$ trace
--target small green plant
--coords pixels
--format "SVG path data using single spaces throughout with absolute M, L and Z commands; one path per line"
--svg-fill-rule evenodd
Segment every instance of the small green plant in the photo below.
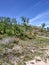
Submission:
M 27 37 L 28 39 L 32 39 L 34 37 L 30 34 L 28 34 Z
M 0 39 L 3 39 L 3 35 L 0 35 Z
M 20 61 L 16 64 L 19 65 L 26 65 L 26 63 L 22 61 Z
M 8 45 L 7 43 L 7 48 L 8 48 L 12 49 L 14 45 L 13 43 L 9 43 Z
M 24 59 L 22 60 L 27 61 L 32 59 L 29 55 L 25 55 Z
M 12 41 L 16 44 L 20 43 L 19 42 L 19 38 L 13 38 L 14 40 Z
M 22 55 L 18 52 L 15 53 L 16 57 L 18 57 Z

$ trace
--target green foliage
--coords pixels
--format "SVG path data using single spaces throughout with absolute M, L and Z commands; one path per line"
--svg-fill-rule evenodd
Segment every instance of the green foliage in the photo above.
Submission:
M 30 57 L 32 56 L 27 55 L 26 54 L 23 60 L 26 61 L 33 59 Z
M 3 35 L 4 37 L 7 37 L 7 36 L 15 36 L 18 37 L 22 39 L 25 40 L 26 38 L 31 39 L 36 37 L 36 34 L 39 31 L 39 32 L 44 32 L 45 30 L 44 28 L 45 28 L 45 23 L 42 24 L 41 28 L 37 28 L 34 26 L 34 28 L 31 25 L 28 24 L 29 23 L 29 18 L 23 17 L 23 16 L 21 17 L 22 21 L 21 22 L 22 24 L 18 24 L 18 21 L 16 20 L 16 18 L 13 18 L 12 19 L 8 17 L 1 17 L 1 19 L 0 19 L 0 39 L 2 39 L 2 36 L 1 35 Z M 32 34 L 34 31 L 35 30 L 38 29 L 38 31 L 37 32 L 36 33 L 34 33 L 34 36 L 32 36 Z M 35 29 L 33 30 L 33 29 Z M 2 19 L 2 20 L 1 19 Z M 47 28 L 48 29 L 48 28 Z M 48 30 L 47 30 L 48 31 Z M 27 34 L 26 33 L 27 33 Z M 29 33 L 29 34 L 28 33 Z
M 42 23 L 42 28 L 46 27 L 45 26 L 45 23 Z
M 14 45 L 15 44 L 10 43 L 8 45 L 7 43 L 7 48 L 8 48 L 12 49 Z
M 0 35 L 0 39 L 3 39 L 3 35 Z
M 47 27 L 47 31 L 49 31 L 49 27 Z
M 13 38 L 14 41 L 12 41 L 16 44 L 20 43 L 19 42 L 19 38 Z
M 30 34 L 28 35 L 27 36 L 28 39 L 32 39 L 34 37 Z
M 20 61 L 16 63 L 18 64 L 16 65 L 26 65 L 26 63 L 22 61 Z

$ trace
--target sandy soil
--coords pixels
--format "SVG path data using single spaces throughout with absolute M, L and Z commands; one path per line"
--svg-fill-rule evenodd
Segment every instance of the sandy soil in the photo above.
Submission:
M 35 60 L 31 60 L 31 61 L 26 62 L 26 65 L 49 65 L 49 61 L 48 60 L 46 64 L 44 61 L 35 62 Z

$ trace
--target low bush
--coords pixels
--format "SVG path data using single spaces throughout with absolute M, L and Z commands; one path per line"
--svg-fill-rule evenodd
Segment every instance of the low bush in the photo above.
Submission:
M 3 39 L 3 35 L 0 35 L 0 39 Z
M 20 61 L 16 64 L 19 65 L 26 65 L 26 63 L 22 61 L 23 62 Z
M 25 55 L 23 60 L 26 61 L 33 59 L 28 55 Z
M 28 39 L 32 39 L 34 37 L 30 34 L 28 35 L 27 36 Z
M 13 38 L 13 42 L 16 44 L 20 43 L 19 42 L 19 38 Z
M 14 45 L 13 43 L 9 43 L 7 46 L 7 48 L 8 48 L 12 49 Z

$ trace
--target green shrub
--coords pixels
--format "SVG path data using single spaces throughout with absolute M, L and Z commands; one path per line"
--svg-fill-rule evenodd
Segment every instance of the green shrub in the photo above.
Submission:
M 20 43 L 19 42 L 19 38 L 13 38 L 14 41 L 12 41 L 16 44 Z
M 27 37 L 28 39 L 32 39 L 34 37 L 30 34 L 28 34 Z
M 27 61 L 32 59 L 29 55 L 25 55 L 24 59 L 22 60 Z
M 20 35 L 20 39 L 25 40 L 25 36 L 22 32 Z
M 14 44 L 13 43 L 9 43 L 8 45 L 7 43 L 7 47 L 11 49 L 13 48 Z
M 0 65 L 4 64 L 3 63 L 3 60 L 0 60 Z
M 21 54 L 19 52 L 16 52 L 15 54 L 18 58 Z
M 22 61 L 23 62 L 20 61 L 16 64 L 19 65 L 26 65 L 26 63 Z
M 0 39 L 3 39 L 3 35 L 0 35 Z
M 14 50 L 13 49 L 12 53 L 14 56 L 18 57 L 22 54 L 18 52 L 17 52 Z

